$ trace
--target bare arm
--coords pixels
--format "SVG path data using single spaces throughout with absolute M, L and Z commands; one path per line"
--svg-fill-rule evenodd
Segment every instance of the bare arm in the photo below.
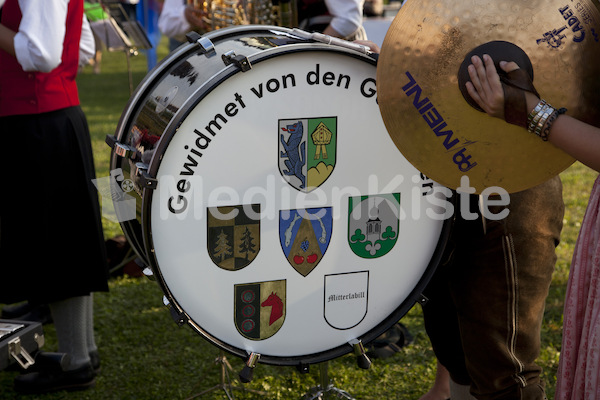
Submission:
M 600 172 L 600 129 L 591 125 L 582 122 L 567 115 L 563 115 L 555 121 L 550 130 L 549 141 L 594 170 Z
M 560 115 L 552 125 L 548 137 L 549 141 L 586 165 L 600 172 L 600 128 L 587 124 L 567 115 Z M 469 74 L 472 82 L 467 82 L 466 86 L 469 94 L 485 112 L 494 117 L 504 118 L 504 92 L 492 58 L 484 54 L 483 61 L 478 57 L 472 57 L 472 63 L 469 67 Z M 526 92 L 527 107 L 529 111 L 533 110 L 540 100 L 534 94 Z M 508 72 L 520 67 L 513 62 L 501 62 L 499 66 Z
M 0 23 L 0 48 L 9 54 L 15 57 L 14 38 L 16 33 Z

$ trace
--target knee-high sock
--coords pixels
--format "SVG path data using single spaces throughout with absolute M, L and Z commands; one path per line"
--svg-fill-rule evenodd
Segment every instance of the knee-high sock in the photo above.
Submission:
M 87 309 L 86 320 L 86 342 L 88 353 L 93 351 L 97 351 L 97 345 L 95 341 L 94 326 L 94 307 L 93 294 L 88 295 L 90 296 L 86 296 L 86 305 Z
M 49 304 L 57 334 L 59 352 L 69 354 L 70 358 L 70 365 L 65 369 L 75 369 L 85 364 L 90 362 L 89 353 L 87 347 L 86 320 L 88 312 L 87 301 L 88 296 L 74 297 Z

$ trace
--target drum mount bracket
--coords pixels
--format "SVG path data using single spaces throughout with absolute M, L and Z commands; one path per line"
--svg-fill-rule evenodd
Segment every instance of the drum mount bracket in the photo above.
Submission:
M 201 50 L 201 53 L 207 55 L 207 57 L 211 57 L 217 54 L 213 42 L 209 39 L 200 35 L 198 32 L 193 31 L 186 34 L 186 38 L 189 43 L 197 43 Z

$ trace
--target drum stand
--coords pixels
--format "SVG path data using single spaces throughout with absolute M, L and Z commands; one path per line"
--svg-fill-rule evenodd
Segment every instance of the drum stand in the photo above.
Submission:
M 230 379 L 229 373 L 232 369 L 231 365 L 227 359 L 223 350 L 220 350 L 219 356 L 215 360 L 215 364 L 220 364 L 221 374 L 221 379 L 220 383 L 191 397 L 185 400 L 190 400 L 195 398 L 200 397 L 212 391 L 222 389 L 229 400 L 235 400 L 232 389 L 235 389 L 249 392 L 261 395 L 265 395 L 268 393 L 264 392 L 245 388 L 246 387 L 233 386 Z
M 320 369 L 320 385 L 317 386 L 310 389 L 309 393 L 303 396 L 302 400 L 315 400 L 336 399 L 340 399 L 355 400 L 350 394 L 345 391 L 335 387 L 329 380 L 328 375 L 328 362 L 322 362 L 319 367 Z

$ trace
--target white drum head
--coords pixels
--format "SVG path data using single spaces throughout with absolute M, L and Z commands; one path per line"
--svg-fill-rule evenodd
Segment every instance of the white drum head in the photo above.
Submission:
M 191 101 L 178 126 L 155 155 L 150 169 L 155 169 L 158 186 L 151 194 L 144 226 L 149 233 L 146 247 L 152 249 L 154 268 L 171 300 L 200 332 L 214 342 L 235 353 L 261 353 L 261 361 L 284 364 L 332 358 L 351 350 L 347 342 L 378 333 L 386 319 L 401 317 L 397 313 L 402 304 L 404 313 L 415 303 L 439 246 L 446 221 L 442 188 L 418 172 L 399 152 L 384 127 L 376 101 L 375 65 L 353 54 L 329 51 L 275 51 L 254 60 L 252 70 L 222 78 L 217 76 L 202 98 Z

